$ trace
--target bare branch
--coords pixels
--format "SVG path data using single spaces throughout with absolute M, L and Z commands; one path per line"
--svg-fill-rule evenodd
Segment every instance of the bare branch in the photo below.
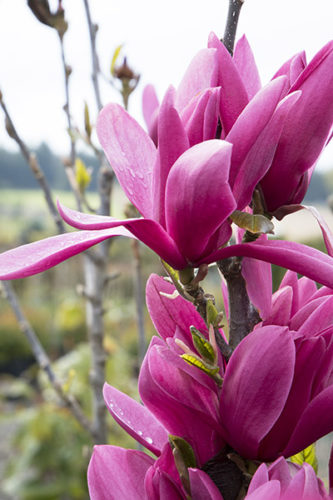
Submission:
M 260 320 L 259 314 L 253 306 L 249 299 L 246 288 L 246 283 L 241 272 L 241 258 L 236 257 L 218 261 L 217 264 L 219 269 L 225 278 L 227 283 L 229 299 L 229 346 L 233 349 L 251 332 L 253 328 Z
M 91 50 L 92 64 L 93 69 L 92 70 L 92 78 L 95 94 L 98 111 L 100 111 L 103 107 L 100 95 L 99 85 L 98 80 L 99 68 L 99 64 L 98 57 L 96 49 L 96 34 L 98 30 L 98 25 L 93 24 L 91 17 L 89 4 L 88 0 L 83 0 L 85 8 L 88 26 L 89 32 Z
M 24 315 L 15 292 L 10 282 L 8 281 L 1 281 L 7 299 L 13 311 L 22 332 L 28 341 L 39 366 L 46 374 L 50 383 L 58 395 L 61 400 L 84 429 L 95 439 L 95 435 L 92 426 L 84 414 L 78 402 L 73 395 L 67 394 L 63 389 L 61 383 L 54 372 L 52 368 L 50 360 L 41 344 L 37 336 L 26 317 Z
M 233 54 L 234 44 L 239 17 L 241 8 L 245 0 L 229 0 L 229 7 L 227 19 L 224 36 L 222 41 L 227 49 L 232 56 Z

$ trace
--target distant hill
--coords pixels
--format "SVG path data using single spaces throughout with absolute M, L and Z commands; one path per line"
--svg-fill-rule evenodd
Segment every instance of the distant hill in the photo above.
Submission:
M 21 154 L 18 152 L 14 153 L 0 148 L 0 189 L 35 189 L 39 188 L 38 184 Z M 55 189 L 64 190 L 69 190 L 69 186 L 62 162 L 58 156 L 54 154 L 47 144 L 42 143 L 35 151 L 40 165 L 51 187 Z M 305 203 L 325 202 L 329 195 L 333 193 L 333 170 L 324 174 L 315 171 L 312 177 L 310 187 L 305 199 Z M 89 191 L 95 191 L 97 187 L 97 177 L 98 163 L 95 157 L 80 152 L 79 156 L 88 167 L 92 167 L 93 171 L 91 183 L 89 187 Z
M 0 148 L 0 189 L 8 188 L 13 189 L 37 189 L 39 186 L 30 169 L 25 160 L 19 152 L 11 152 L 4 149 Z M 54 154 L 47 144 L 43 143 L 35 150 L 34 150 L 41 168 L 51 188 L 62 190 L 70 190 L 63 164 L 58 156 Z M 96 190 L 97 182 L 97 175 L 98 163 L 96 158 L 80 152 L 79 156 L 87 166 L 93 168 L 92 180 L 90 185 L 89 190 Z

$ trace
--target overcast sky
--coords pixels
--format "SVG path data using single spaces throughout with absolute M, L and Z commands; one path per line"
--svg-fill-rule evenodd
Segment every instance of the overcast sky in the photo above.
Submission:
M 92 17 L 99 25 L 97 44 L 102 69 L 107 73 L 113 51 L 118 44 L 123 43 L 129 62 L 141 76 L 141 82 L 130 104 L 130 110 L 141 123 L 141 95 L 144 84 L 154 83 L 160 98 L 170 83 L 177 85 L 186 67 L 196 51 L 205 46 L 209 32 L 213 30 L 219 37 L 223 35 L 228 0 L 90 0 Z M 0 0 L 0 88 L 19 132 L 24 140 L 34 146 L 45 140 L 56 152 L 68 153 L 68 138 L 65 133 L 66 121 L 62 107 L 64 103 L 64 88 L 59 46 L 56 33 L 36 20 L 23 0 Z M 305 49 L 309 60 L 323 45 L 333 37 L 333 0 L 245 0 L 238 29 L 238 36 L 246 33 L 256 57 L 263 83 L 269 79 L 283 62 L 296 52 Z M 74 68 L 71 79 L 72 113 L 75 123 L 82 127 L 83 105 L 85 99 L 89 103 L 92 115 L 96 115 L 90 76 L 91 72 L 90 51 L 83 0 L 62 0 L 70 27 L 64 38 L 68 63 Z M 0 147 L 15 148 L 4 129 L 0 109 Z M 119 100 L 119 96 L 110 87 L 102 84 L 103 103 Z M 323 165 L 333 163 L 333 147 L 331 144 L 322 160 Z

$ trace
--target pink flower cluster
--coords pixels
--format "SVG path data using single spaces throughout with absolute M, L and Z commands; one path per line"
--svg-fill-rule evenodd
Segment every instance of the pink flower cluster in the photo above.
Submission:
M 206 373 L 182 360 L 179 340 L 195 351 L 189 327 L 194 325 L 208 339 L 207 327 L 193 305 L 181 297 L 174 298 L 174 288 L 161 277 L 152 274 L 147 285 L 147 302 L 150 314 L 160 338 L 154 337 L 148 349 L 139 377 L 139 390 L 143 406 L 107 384 L 104 389 L 105 402 L 112 416 L 136 440 L 157 456 L 156 461 L 141 451 L 131 451 L 107 445 L 95 447 L 88 474 L 91 498 L 95 500 L 131 498 L 168 499 L 185 499 L 190 495 L 192 499 L 222 499 L 228 485 L 222 468 L 231 462 L 228 457 L 236 454 L 258 468 L 253 477 L 246 498 L 253 500 L 268 499 L 311 499 L 330 498 L 310 465 L 296 466 L 285 459 L 303 450 L 320 438 L 333 430 L 333 362 L 332 291 L 324 288 L 317 290 L 315 284 L 306 278 L 298 279 L 296 274 L 287 272 L 279 290 L 272 295 L 272 312 L 237 347 L 226 366 L 220 356 L 218 364 L 223 383 L 221 387 Z M 184 482 L 176 466 L 169 439 L 169 435 L 182 437 L 194 452 L 195 464 L 187 469 L 188 483 Z

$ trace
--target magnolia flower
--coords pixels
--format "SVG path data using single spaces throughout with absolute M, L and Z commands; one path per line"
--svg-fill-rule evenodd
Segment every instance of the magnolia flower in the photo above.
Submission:
M 88 470 L 88 486 L 91 500 L 126 500 L 130 498 L 134 500 L 140 500 L 145 497 L 154 500 L 186 500 L 190 491 L 192 499 L 210 498 L 214 500 L 223 500 L 219 491 L 207 474 L 195 467 L 187 468 L 185 484 L 181 479 L 168 438 L 168 433 L 164 426 L 143 406 L 109 385 L 105 384 L 104 389 L 104 396 L 106 404 L 111 414 L 120 425 L 158 458 L 155 459 L 143 452 L 125 449 L 114 446 L 106 445 L 95 446 Z
M 283 119 L 279 118 L 281 130 L 273 132 L 265 132 L 271 139 L 270 150 L 267 154 L 265 167 L 257 171 L 255 180 L 259 184 L 266 210 L 280 218 L 293 209 L 285 206 L 301 203 L 307 190 L 313 169 L 330 136 L 333 119 L 333 42 L 328 42 L 314 57 L 307 66 L 304 52 L 297 54 L 289 60 L 276 72 L 272 80 L 284 78 L 284 87 L 279 97 L 279 101 L 300 92 L 299 102 Z M 240 174 L 242 162 L 248 152 L 240 160 L 236 148 L 239 137 L 232 129 L 243 112 L 252 101 L 260 100 L 261 82 L 253 54 L 245 36 L 237 42 L 233 58 L 215 34 L 211 33 L 208 44 L 208 49 L 203 49 L 194 57 L 177 90 L 176 107 L 181 114 L 186 107 L 193 107 L 193 101 L 198 100 L 200 95 L 213 88 L 220 88 L 218 111 L 221 128 L 221 136 L 234 145 L 229 181 L 232 187 L 236 176 Z M 247 124 L 241 132 L 242 139 L 254 141 L 267 126 L 272 127 L 270 122 L 272 115 L 268 105 L 265 116 L 258 106 L 254 105 L 253 114 L 250 119 L 251 127 Z M 154 139 L 157 143 L 156 131 L 158 122 L 159 102 L 151 85 L 144 90 L 143 109 L 149 132 L 154 129 Z M 251 162 L 255 161 L 256 155 L 262 146 L 252 153 Z M 254 135 L 248 134 L 251 129 Z
M 320 314 L 322 319 L 317 315 L 306 324 L 295 330 L 279 325 L 259 324 L 235 349 L 225 369 L 221 368 L 223 383 L 221 390 L 215 389 L 219 402 L 218 416 L 214 404 L 215 392 L 209 392 L 203 405 L 212 428 L 219 429 L 224 440 L 238 453 L 245 458 L 271 461 L 282 455 L 288 457 L 294 455 L 333 430 L 333 329 L 331 325 L 332 309 L 331 294 L 322 303 Z M 161 419 L 163 411 L 156 406 L 153 399 L 168 395 L 177 400 L 179 405 L 200 405 L 200 399 L 190 390 L 196 384 L 183 385 L 179 382 L 171 389 L 169 381 L 171 371 L 169 364 L 175 353 L 174 340 L 190 321 L 190 307 L 194 324 L 198 321 L 196 309 L 191 304 L 184 307 L 186 319 L 179 324 L 176 315 L 171 315 L 174 299 L 170 298 L 173 286 L 169 283 L 169 298 L 165 296 L 165 285 L 162 278 L 155 277 L 147 285 L 147 300 L 151 316 L 156 328 L 165 323 L 173 338 L 165 337 L 165 329 L 161 328 L 161 336 L 166 339 L 168 346 L 162 347 L 161 342 L 150 345 L 139 381 L 142 400 L 149 409 Z M 175 311 L 181 311 L 181 302 L 187 302 L 179 296 Z M 301 325 L 304 318 L 304 312 L 300 319 Z M 160 367 L 155 370 L 149 368 L 153 366 Z
M 249 486 L 248 493 L 244 500 L 328 500 L 332 498 L 326 491 L 322 482 L 316 475 L 311 465 L 304 463 L 301 467 L 295 464 L 287 462 L 282 456 L 269 466 L 262 464 L 255 473 Z

